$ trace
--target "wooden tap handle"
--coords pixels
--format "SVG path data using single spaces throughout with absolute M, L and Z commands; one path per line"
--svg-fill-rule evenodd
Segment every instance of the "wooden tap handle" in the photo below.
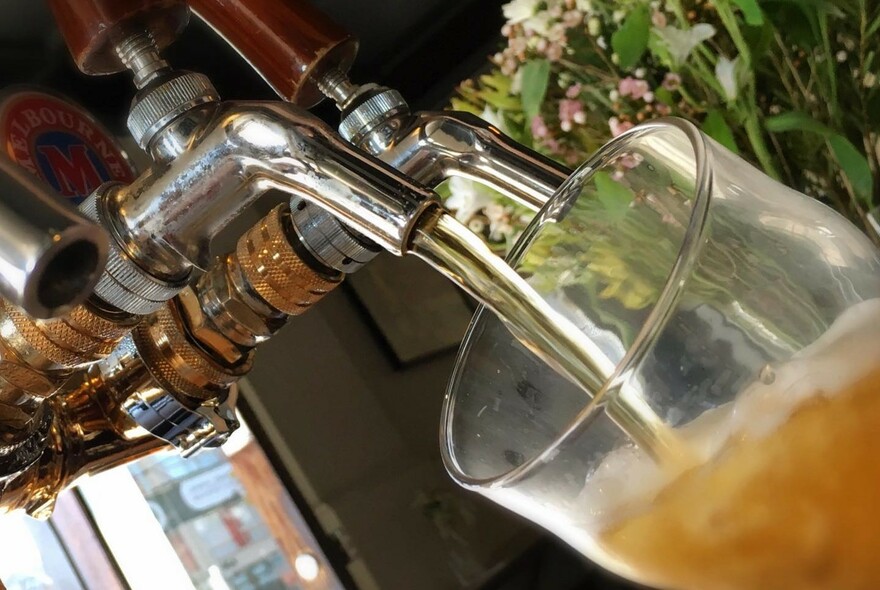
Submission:
M 49 4 L 76 64 L 82 72 L 93 75 L 110 74 L 124 70 L 125 66 L 116 53 L 115 45 L 134 33 L 150 32 L 160 50 L 175 40 L 188 22 L 189 11 L 185 0 L 49 0 Z
M 323 99 L 316 82 L 328 71 L 338 67 L 345 73 L 353 61 L 357 51 L 357 40 L 323 13 L 304 0 L 189 0 L 190 7 L 239 52 L 282 98 L 306 109 Z

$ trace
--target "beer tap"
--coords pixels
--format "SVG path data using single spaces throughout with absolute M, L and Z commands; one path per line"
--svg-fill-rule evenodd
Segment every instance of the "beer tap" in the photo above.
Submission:
M 538 210 L 571 173 L 569 169 L 514 141 L 480 118 L 469 113 L 446 111 L 413 113 L 398 91 L 374 84 L 356 85 L 348 79 L 347 74 L 356 45 L 351 38 L 327 17 L 303 0 L 189 0 L 193 10 L 233 46 L 282 98 L 307 107 L 318 101 L 317 90 L 334 101 L 341 112 L 340 133 L 344 138 L 426 186 L 435 187 L 452 176 L 467 177 L 489 186 L 532 210 Z M 332 51 L 320 52 L 321 42 L 333 38 Z M 247 32 L 261 31 L 258 37 Z
M 108 261 L 88 303 L 45 326 L 11 309 L 2 344 L 18 351 L 15 363 L 0 368 L 0 376 L 11 383 L 0 398 L 30 399 L 28 419 L 0 443 L 0 504 L 7 509 L 22 508 L 35 515 L 47 515 L 58 491 L 79 474 L 95 472 L 169 443 L 187 453 L 222 442 L 236 426 L 234 382 L 250 368 L 253 348 L 274 333 L 287 316 L 302 312 L 381 249 L 405 254 L 421 217 L 438 206 L 435 193 L 340 138 L 327 126 L 293 103 L 223 102 L 205 75 L 173 69 L 159 53 L 187 23 L 187 6 L 179 0 L 52 0 L 51 4 L 76 64 L 87 74 L 108 74 L 130 69 L 137 89 L 127 120 L 133 138 L 152 156 L 153 164 L 131 184 L 106 183 L 82 203 L 79 211 L 105 229 L 110 238 Z M 286 208 L 245 236 L 234 256 L 212 261 L 208 248 L 213 237 L 270 188 L 290 194 L 293 212 Z M 351 45 L 318 35 L 311 41 L 315 56 L 332 56 L 335 67 L 354 57 Z M 318 90 L 296 83 L 291 98 L 306 102 L 320 98 Z M 10 382 L 23 371 L 33 382 Z

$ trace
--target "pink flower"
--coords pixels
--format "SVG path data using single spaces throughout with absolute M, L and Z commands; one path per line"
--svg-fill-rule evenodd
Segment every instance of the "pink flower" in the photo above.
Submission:
M 532 118 L 530 127 L 533 137 L 538 138 L 545 138 L 549 136 L 549 130 L 546 124 L 541 115 L 537 115 Z
M 639 154 L 622 154 L 617 161 L 620 166 L 627 169 L 631 169 L 635 168 L 642 162 L 644 158 Z
M 647 81 L 638 79 L 631 77 L 627 77 L 619 81 L 618 88 L 619 95 L 623 97 L 630 96 L 634 99 L 640 99 L 647 93 L 651 91 Z
M 560 120 L 564 121 L 568 120 L 569 121 L 574 119 L 575 115 L 583 110 L 583 105 L 579 101 L 571 99 L 562 99 L 559 104 L 559 114 Z
M 541 142 L 553 153 L 559 153 L 561 149 L 561 145 L 556 139 L 550 138 L 546 138 Z
M 667 72 L 662 83 L 663 88 L 672 91 L 677 90 L 681 85 L 682 80 L 680 75 L 676 73 L 672 72 Z
M 580 95 L 582 88 L 581 84 L 576 83 L 570 86 L 569 86 L 565 93 L 565 96 L 570 99 L 575 99 Z
M 546 51 L 547 58 L 551 61 L 558 61 L 562 57 L 563 53 L 563 48 L 561 44 L 555 42 L 550 44 Z
M 573 28 L 583 24 L 584 20 L 584 14 L 577 10 L 571 10 L 564 13 L 562 19 L 564 25 L 569 28 Z
M 616 137 L 632 128 L 634 126 L 632 122 L 626 121 L 620 121 L 617 117 L 613 117 L 609 119 L 609 125 L 612 135 L 612 137 Z
M 662 28 L 666 27 L 667 23 L 667 18 L 665 14 L 660 11 L 654 11 L 651 19 L 654 26 L 658 28 Z
M 655 106 L 655 110 L 659 116 L 667 116 L 671 113 L 671 109 L 669 105 L 662 103 L 658 102 Z

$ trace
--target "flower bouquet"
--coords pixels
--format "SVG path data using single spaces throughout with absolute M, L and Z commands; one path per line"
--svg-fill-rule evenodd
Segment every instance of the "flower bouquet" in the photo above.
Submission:
M 571 166 L 575 167 L 609 139 L 644 121 L 661 116 L 679 116 L 695 122 L 704 132 L 783 183 L 823 201 L 854 221 L 876 240 L 880 234 L 871 209 L 877 204 L 880 164 L 880 5 L 872 0 L 514 0 L 504 5 L 506 46 L 492 58 L 491 71 L 459 86 L 451 108 L 477 113 L 514 139 Z M 493 191 L 466 179 L 452 179 L 444 189 L 447 206 L 501 253 L 509 249 L 532 215 Z

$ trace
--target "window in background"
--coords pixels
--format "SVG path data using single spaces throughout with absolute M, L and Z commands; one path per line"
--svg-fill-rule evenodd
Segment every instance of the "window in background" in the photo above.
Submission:
M 38 521 L 21 512 L 3 515 L 0 520 L 0 589 L 4 585 L 9 590 L 124 590 L 118 575 L 93 527 L 81 502 L 74 491 L 68 490 L 58 497 L 52 517 L 47 521 Z
M 0 578 L 8 590 L 53 590 L 58 589 L 85 590 L 81 578 L 69 558 L 51 522 L 38 521 L 20 512 L 4 515 L 0 522 Z
M 167 588 L 206 590 L 332 590 L 343 588 L 305 521 L 274 472 L 269 462 L 246 427 L 242 426 L 222 448 L 201 451 L 187 460 L 172 452 L 161 453 L 89 479 L 79 486 L 98 526 L 132 590 Z

